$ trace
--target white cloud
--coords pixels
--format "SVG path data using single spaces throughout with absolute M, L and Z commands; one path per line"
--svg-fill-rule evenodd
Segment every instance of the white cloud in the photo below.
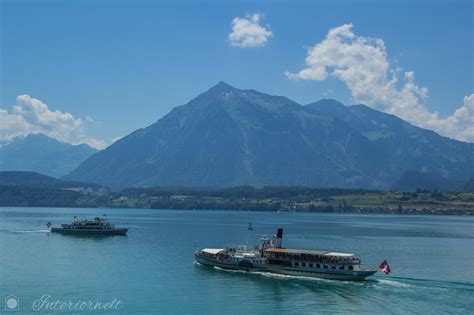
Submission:
M 253 15 L 248 15 L 244 18 L 239 17 L 235 17 L 232 22 L 232 32 L 228 35 L 231 45 L 235 47 L 243 48 L 263 46 L 267 43 L 269 36 L 270 38 L 273 34 L 268 28 L 261 25 L 260 22 L 262 15 L 258 13 L 251 14 Z
M 19 136 L 25 136 L 29 134 L 41 133 L 64 142 L 75 144 L 86 143 L 96 148 L 101 149 L 107 145 L 104 141 L 86 136 L 86 130 L 82 119 L 76 119 L 72 114 L 58 110 L 53 111 L 49 109 L 48 105 L 39 100 L 26 95 L 19 95 L 16 100 L 17 101 L 10 112 L 0 108 L 0 130 L 3 140 L 9 140 Z
M 102 122 L 98 121 L 97 121 L 90 116 L 88 114 L 85 118 L 85 120 L 86 122 L 98 127 L 102 126 Z
M 92 147 L 100 150 L 104 149 L 109 145 L 104 141 L 99 139 L 88 137 L 84 138 L 82 138 L 77 142 L 74 144 L 80 144 L 84 143 L 87 144 Z
M 393 68 L 389 61 L 383 39 L 355 35 L 352 30 L 353 24 L 344 24 L 344 25 L 330 29 L 325 39 L 309 49 L 305 62 L 307 67 L 296 73 L 284 72 L 287 77 L 293 79 L 316 80 L 320 81 L 332 76 L 337 78 L 344 82 L 351 92 L 352 96 L 356 102 L 365 104 L 379 110 L 396 115 L 420 127 L 431 129 L 443 135 L 466 141 L 474 141 L 474 95 L 464 97 L 464 105 L 458 109 L 449 117 L 443 118 L 436 112 L 431 112 L 424 106 L 423 101 L 428 96 L 428 88 L 417 86 L 414 72 L 409 71 L 400 76 L 401 69 Z
M 112 143 L 114 143 L 119 140 L 123 138 L 123 136 L 117 136 L 112 139 Z

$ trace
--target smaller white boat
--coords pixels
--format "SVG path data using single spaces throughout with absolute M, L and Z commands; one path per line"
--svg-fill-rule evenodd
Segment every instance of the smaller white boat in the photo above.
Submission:
M 93 220 L 79 220 L 75 217 L 74 221 L 69 224 L 62 224 L 61 227 L 56 228 L 52 226 L 51 222 L 48 222 L 47 227 L 50 228 L 52 233 L 57 233 L 73 235 L 101 235 L 105 236 L 110 235 L 126 235 L 128 231 L 128 228 L 119 228 L 112 224 L 108 222 L 105 215 L 102 217 L 97 217 Z

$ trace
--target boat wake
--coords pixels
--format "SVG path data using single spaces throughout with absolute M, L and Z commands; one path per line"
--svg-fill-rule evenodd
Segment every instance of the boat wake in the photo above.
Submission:
M 404 287 L 406 288 L 411 287 L 411 285 L 406 283 L 398 282 L 398 281 L 382 279 L 378 279 L 377 282 L 377 283 L 385 285 L 400 287 Z
M 215 266 L 212 267 L 215 269 L 221 271 L 233 273 L 245 274 L 254 273 L 252 272 L 251 272 L 243 270 L 235 270 L 222 268 Z
M 320 286 L 331 287 L 336 290 L 336 288 L 355 288 L 375 290 L 394 290 L 400 292 L 410 292 L 413 290 L 423 290 L 431 292 L 440 292 L 456 290 L 463 294 L 466 292 L 474 292 L 474 284 L 470 283 L 464 283 L 434 280 L 385 276 L 377 276 L 361 281 L 352 281 L 327 279 L 303 276 L 289 275 L 280 274 L 269 272 L 257 271 L 235 270 L 212 266 L 215 270 L 234 274 L 258 276 L 286 281 L 295 281 L 301 284 L 304 282 L 309 284 L 311 283 Z M 205 266 L 196 262 L 197 265 Z
M 16 231 L 14 232 L 21 233 L 50 233 L 50 230 L 22 230 L 18 231 Z
M 391 284 L 390 282 L 396 283 L 407 286 L 420 288 L 442 290 L 453 290 L 453 289 L 457 290 L 474 292 L 474 283 L 468 282 L 451 281 L 441 280 L 421 279 L 417 278 L 399 277 L 390 277 L 393 279 L 387 280 L 379 280 L 382 281 L 389 281 L 385 284 Z
M 376 278 L 368 279 L 364 281 L 357 281 L 337 280 L 320 278 L 303 276 L 287 275 L 268 272 L 255 271 L 235 270 L 226 269 L 214 266 L 213 268 L 220 271 L 228 272 L 232 273 L 249 274 L 272 278 L 276 279 L 287 280 L 295 280 L 308 281 L 320 283 L 325 284 L 342 285 L 365 286 L 369 285 L 370 286 L 376 285 L 377 286 L 389 286 L 403 288 L 409 288 L 413 286 L 413 285 L 392 279 L 382 279 Z
M 217 270 L 226 272 L 244 274 L 258 275 L 261 276 L 266 277 L 283 280 L 294 280 L 309 281 L 321 283 L 332 284 L 346 284 L 359 285 L 363 285 L 368 282 L 377 282 L 377 280 L 356 281 L 336 280 L 319 278 L 313 277 L 303 276 L 287 275 L 269 272 L 256 271 L 234 270 L 222 268 L 216 266 L 212 267 Z

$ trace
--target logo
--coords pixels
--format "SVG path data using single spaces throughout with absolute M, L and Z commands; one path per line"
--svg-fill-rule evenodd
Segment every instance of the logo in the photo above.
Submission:
M 5 298 L 5 311 L 19 311 L 19 299 L 15 295 L 11 294 L 6 297 Z
M 95 311 L 99 310 L 104 311 L 108 311 L 119 310 L 123 307 L 123 303 L 120 299 L 116 298 L 112 300 L 104 301 L 84 300 L 80 299 L 74 300 L 65 300 L 57 299 L 49 294 L 44 294 L 38 299 L 34 300 L 32 305 L 33 311 L 40 312 L 63 311 L 61 312 L 70 311 Z

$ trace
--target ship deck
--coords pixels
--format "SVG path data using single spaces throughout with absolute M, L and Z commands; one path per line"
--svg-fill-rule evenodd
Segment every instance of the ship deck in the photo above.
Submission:
M 265 250 L 265 252 L 270 253 L 295 254 L 300 254 L 320 256 L 345 257 L 352 257 L 356 255 L 353 255 L 355 254 L 330 251 L 308 249 L 286 248 L 270 248 Z

